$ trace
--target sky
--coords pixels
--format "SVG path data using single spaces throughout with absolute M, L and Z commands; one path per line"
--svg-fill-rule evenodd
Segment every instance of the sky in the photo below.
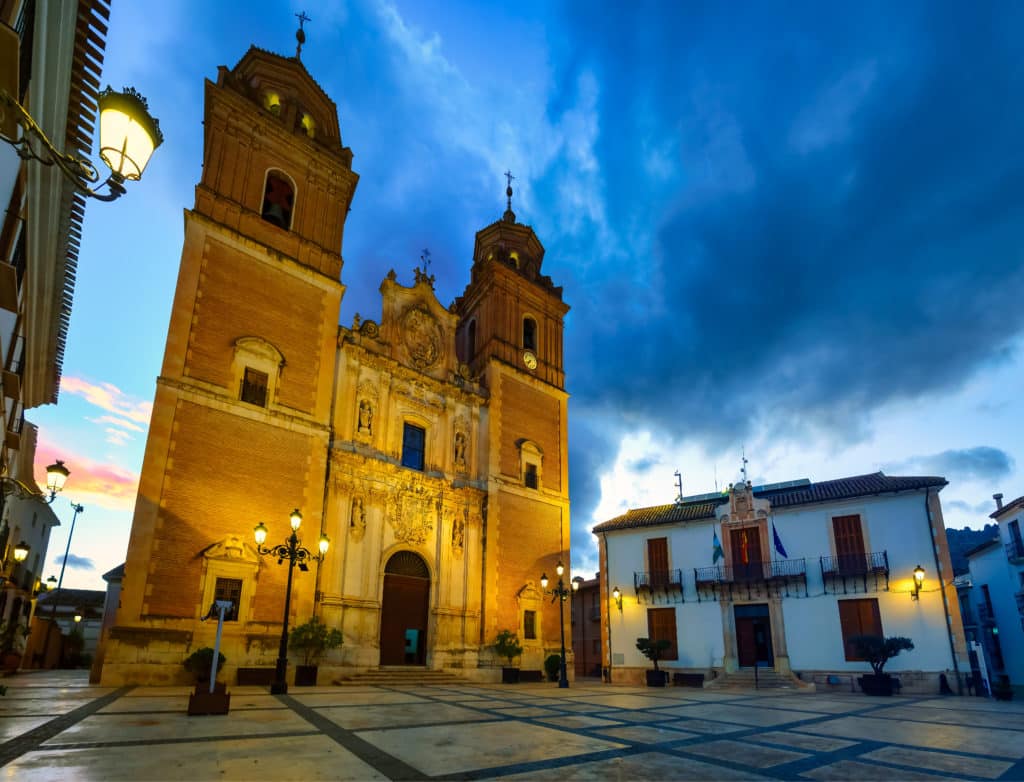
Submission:
M 54 508 L 64 522 L 51 539 L 47 566 L 59 570 L 73 501 L 83 503 L 64 580 L 68 587 L 104 588 L 100 575 L 123 561 L 181 250 L 184 210 L 192 206 L 202 158 L 203 81 L 238 62 L 251 43 L 291 57 L 298 11 L 310 14 L 302 62 L 338 105 L 342 139 L 361 178 L 345 230 L 342 321 L 380 315 L 379 284 L 392 266 L 406 285 L 427 246 L 440 302 L 449 304 L 468 282 L 474 235 L 504 211 L 504 170 L 516 176 L 513 209 L 547 248 L 543 266 L 572 307 L 565 324 L 573 569 L 589 577 L 598 567 L 591 527 L 628 509 L 672 502 L 679 470 L 686 496 L 723 488 L 739 478 L 743 453 L 754 484 L 806 478 L 817 481 L 867 473 L 943 475 L 950 482 L 941 495 L 947 527 L 982 527 L 998 493 L 1024 495 L 1024 306 L 1024 64 L 1016 34 L 1024 27 L 1024 5 L 1017 3 L 603 3 L 328 0 L 317 2 L 113 3 L 103 81 L 144 93 L 167 138 L 140 181 L 118 202 L 88 206 L 59 404 L 28 413 L 41 430 L 36 471 L 58 456 L 73 472 Z

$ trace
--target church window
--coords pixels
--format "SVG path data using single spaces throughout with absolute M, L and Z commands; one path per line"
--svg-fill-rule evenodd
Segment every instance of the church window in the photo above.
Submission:
M 524 483 L 527 488 L 536 489 L 539 487 L 539 482 L 537 466 L 531 463 L 526 463 L 524 474 Z
M 215 587 L 214 596 L 214 601 L 229 601 L 233 605 L 225 612 L 224 621 L 237 621 L 238 617 L 242 586 L 242 579 L 217 578 Z
M 263 219 L 285 230 L 290 230 L 294 201 L 294 187 L 287 177 L 282 172 L 271 171 L 267 174 L 261 215 Z
M 422 471 L 425 465 L 425 429 L 409 423 L 404 423 L 401 465 L 407 467 Z
M 530 640 L 536 640 L 536 612 L 532 610 L 525 610 L 523 616 L 524 638 Z
M 469 323 L 467 334 L 467 352 L 466 359 L 467 363 L 471 361 L 475 357 L 476 351 L 477 324 L 475 319 Z
M 241 401 L 262 407 L 266 407 L 268 382 L 269 379 L 267 373 L 247 367 L 241 382 L 240 397 Z
M 311 115 L 307 113 L 303 113 L 300 121 L 300 125 L 305 134 L 311 139 L 315 137 L 316 124 Z
M 281 111 L 281 103 L 280 96 L 276 93 L 272 91 L 268 91 L 263 95 L 264 103 L 264 107 L 269 111 L 276 116 L 279 116 Z
M 537 351 L 537 326 L 536 321 L 529 317 L 523 318 L 523 348 L 528 350 Z

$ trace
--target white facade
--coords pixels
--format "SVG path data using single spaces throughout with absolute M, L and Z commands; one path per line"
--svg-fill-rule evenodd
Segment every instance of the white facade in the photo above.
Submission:
M 729 495 L 706 496 L 674 506 L 634 512 L 596 527 L 602 551 L 602 588 L 606 597 L 606 662 L 615 681 L 639 681 L 650 664 L 635 647 L 636 639 L 653 635 L 650 609 L 674 609 L 678 659 L 660 662 L 664 670 L 704 673 L 706 679 L 751 665 L 749 627 L 754 626 L 757 665 L 786 676 L 791 670 L 805 681 L 826 680 L 826 676 L 871 673 L 867 662 L 847 659 L 840 611 L 877 611 L 882 635 L 911 637 L 916 647 L 890 661 L 885 672 L 899 674 L 905 688 L 937 691 L 937 674 L 946 673 L 955 688 L 954 669 L 968 673 L 955 591 L 940 584 L 953 581 L 937 494 L 944 481 L 937 479 L 919 489 L 848 497 L 822 502 L 818 496 L 856 493 L 856 479 L 828 482 L 829 492 L 815 491 L 827 484 L 805 484 L 794 488 L 759 491 L 741 484 Z M 837 551 L 835 517 L 856 517 L 863 543 L 863 555 L 852 557 Z M 657 576 L 649 539 L 666 538 L 668 578 Z M 732 538 L 746 530 L 756 551 L 744 566 Z M 913 572 L 919 564 L 925 571 L 924 583 L 915 598 Z M 868 488 L 890 485 L 885 481 L 907 481 L 878 474 Z M 773 526 L 788 557 L 782 557 L 773 544 Z M 616 585 L 623 595 L 621 612 L 611 594 Z M 713 548 L 716 535 L 723 555 L 713 564 Z M 947 622 L 947 599 L 953 614 L 952 633 Z M 846 601 L 869 601 L 856 606 L 840 607 Z
M 977 633 L 985 654 L 985 660 L 993 686 L 1006 679 L 1017 697 L 1024 697 L 1024 544 L 1021 539 L 1024 522 L 1024 497 L 1020 497 L 1005 506 L 1001 506 L 990 516 L 999 523 L 999 539 L 968 553 L 971 587 L 968 593 L 972 613 L 977 621 Z M 1002 495 L 997 495 L 997 502 L 1001 501 Z

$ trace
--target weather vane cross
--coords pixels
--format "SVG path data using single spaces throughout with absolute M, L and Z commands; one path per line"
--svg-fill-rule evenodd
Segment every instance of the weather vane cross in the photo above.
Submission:
M 510 214 L 511 212 L 511 200 L 513 193 L 511 183 L 515 178 L 508 169 L 504 174 L 507 180 L 507 186 L 506 193 L 508 201 L 507 202 L 507 209 Z
M 677 470 L 674 474 L 677 480 L 678 495 L 675 502 L 681 504 L 683 500 L 683 495 L 682 478 L 681 473 Z
M 747 469 L 748 460 L 745 456 L 745 447 L 741 452 L 742 467 L 741 471 L 743 476 L 744 483 L 748 482 L 748 478 Z
M 301 60 L 301 50 L 305 40 L 305 35 L 303 27 L 305 21 L 312 21 L 310 17 L 303 11 L 299 14 L 294 14 L 299 20 L 299 28 L 296 32 L 296 38 L 298 42 L 297 46 L 296 55 L 297 60 Z
M 429 266 L 431 262 L 431 254 L 428 248 L 424 248 L 421 252 L 421 260 L 423 263 L 423 270 L 425 274 L 429 270 Z

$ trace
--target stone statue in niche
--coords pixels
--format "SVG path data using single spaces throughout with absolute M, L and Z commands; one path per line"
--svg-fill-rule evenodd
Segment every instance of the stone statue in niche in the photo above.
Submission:
M 371 403 L 368 400 L 364 399 L 359 402 L 358 421 L 358 434 L 372 435 L 373 408 Z
M 454 437 L 454 459 L 456 468 L 463 471 L 466 471 L 466 443 L 467 439 L 465 433 L 457 431 Z
M 353 497 L 352 504 L 350 522 L 350 528 L 352 536 L 355 540 L 360 540 L 365 532 L 366 528 L 366 522 L 363 499 L 360 497 Z
M 453 518 L 452 537 L 452 547 L 458 554 L 463 549 L 464 543 L 464 520 L 457 516 Z

